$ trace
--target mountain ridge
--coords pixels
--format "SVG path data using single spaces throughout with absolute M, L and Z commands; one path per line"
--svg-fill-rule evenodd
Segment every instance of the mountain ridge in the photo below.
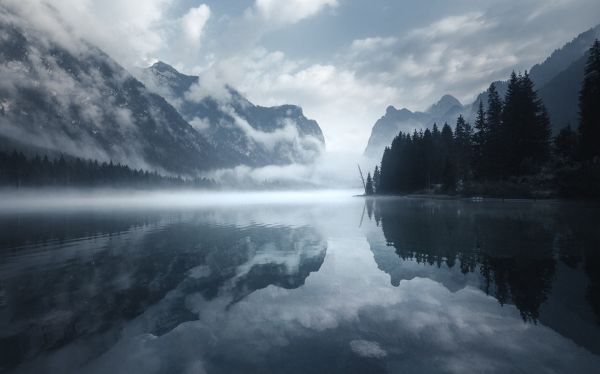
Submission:
M 600 24 L 579 34 L 566 44 L 552 52 L 544 61 L 534 65 L 529 72 L 530 77 L 534 83 L 539 96 L 547 107 L 554 134 L 568 124 L 576 126 L 578 119 L 577 99 L 583 75 L 585 54 L 595 39 L 600 37 Z M 477 96 L 473 103 L 460 107 L 456 106 L 451 110 L 443 115 L 443 121 L 426 118 L 422 120 L 414 116 L 401 119 L 389 114 L 389 111 L 374 124 L 364 155 L 371 158 L 380 159 L 384 149 L 400 131 L 429 128 L 436 122 L 440 125 L 447 121 L 451 126 L 456 121 L 456 117 L 461 114 L 470 122 L 474 121 L 479 106 L 479 102 L 483 100 L 484 110 L 487 105 L 487 90 Z M 429 107 L 425 114 L 432 111 L 439 115 L 438 106 L 441 102 L 447 107 L 455 98 L 450 95 L 443 95 L 441 99 Z M 493 82 L 500 96 L 504 97 L 507 87 L 507 80 Z
M 202 132 L 209 142 L 219 149 L 229 149 L 241 163 L 251 166 L 262 166 L 273 164 L 305 163 L 314 161 L 324 150 L 325 140 L 318 123 L 305 117 L 301 107 L 290 104 L 268 107 L 253 104 L 238 91 L 228 84 L 209 91 L 203 87 L 200 77 L 182 74 L 166 63 L 159 61 L 148 68 L 137 71 L 139 77 L 149 88 L 165 97 L 179 112 L 185 119 Z

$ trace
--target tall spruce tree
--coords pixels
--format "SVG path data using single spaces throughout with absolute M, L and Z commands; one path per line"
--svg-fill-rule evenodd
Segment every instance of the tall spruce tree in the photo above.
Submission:
M 369 196 L 374 194 L 374 191 L 372 178 L 370 172 L 369 172 L 366 180 L 365 189 L 365 195 Z
M 512 72 L 509 82 L 502 114 L 502 124 L 500 134 L 500 140 L 501 148 L 505 156 L 501 164 L 502 176 L 531 174 L 537 172 L 542 164 L 547 160 L 550 141 L 550 124 L 545 108 L 539 99 L 527 72 L 523 75 Z
M 578 139 L 576 133 L 572 129 L 570 125 L 568 125 L 561 130 L 554 139 L 553 144 L 553 151 L 555 156 L 559 162 L 564 163 L 568 163 L 574 160 L 576 156 Z
M 488 159 L 489 155 L 488 145 L 489 143 L 489 131 L 487 124 L 483 107 L 483 101 L 480 99 L 477 115 L 475 122 L 475 132 L 473 138 L 473 157 L 472 161 L 475 174 L 479 179 L 486 175 L 487 167 L 489 163 Z
M 584 78 L 579 98 L 580 123 L 579 127 L 580 139 L 580 155 L 583 161 L 588 161 L 597 160 L 600 156 L 600 42 L 596 39 L 589 51 L 586 65 L 584 73 Z
M 375 193 L 380 193 L 379 189 L 380 187 L 380 171 L 378 166 L 375 166 L 374 172 L 373 175 L 373 188 Z
M 472 141 L 473 133 L 472 128 L 469 123 L 467 123 L 462 115 L 458 117 L 454 134 L 455 158 L 458 177 L 464 181 L 470 179 L 471 169 L 472 147 Z
M 492 83 L 488 90 L 488 101 L 486 117 L 486 123 L 488 128 L 487 161 L 487 176 L 492 179 L 496 179 L 502 177 L 502 165 L 503 157 L 501 136 L 503 103 L 497 91 L 494 83 Z

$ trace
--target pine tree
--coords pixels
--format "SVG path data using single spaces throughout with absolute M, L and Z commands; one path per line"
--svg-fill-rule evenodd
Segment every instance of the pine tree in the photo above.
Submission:
M 568 163 L 574 159 L 576 155 L 577 145 L 577 137 L 576 132 L 572 130 L 570 124 L 560 131 L 558 135 L 554 138 L 553 145 L 553 150 L 554 154 L 558 160 L 564 163 Z
M 596 39 L 589 51 L 588 57 L 584 73 L 584 78 L 579 98 L 580 123 L 579 127 L 580 139 L 580 155 L 583 161 L 591 161 L 600 156 L 600 42 Z
M 373 195 L 374 191 L 373 187 L 373 183 L 372 178 L 370 172 L 369 172 L 366 180 L 365 191 L 365 195 Z
M 488 154 L 486 158 L 487 160 L 487 176 L 494 179 L 500 178 L 502 174 L 502 163 L 503 157 L 501 144 L 502 144 L 501 133 L 502 119 L 503 103 L 497 91 L 494 83 L 492 83 L 488 90 L 488 101 L 486 117 L 486 122 L 488 129 L 488 142 L 487 146 Z
M 528 174 L 537 172 L 549 156 L 550 132 L 550 123 L 546 110 L 535 92 L 533 83 L 526 71 L 524 75 L 517 75 L 513 72 L 510 78 L 502 115 L 502 124 L 500 134 L 500 141 L 501 149 L 505 155 L 502 165 L 502 176 L 506 176 Z
M 380 187 L 380 172 L 378 166 L 375 166 L 374 172 L 373 175 L 373 188 L 375 193 L 380 193 L 379 189 Z
M 458 177 L 464 181 L 469 180 L 471 169 L 470 169 L 472 154 L 472 127 L 464 119 L 462 115 L 458 116 L 454 135 L 455 155 L 456 164 Z
M 473 137 L 473 166 L 475 173 L 479 178 L 485 175 L 489 161 L 489 151 L 488 147 L 489 141 L 489 130 L 487 126 L 482 99 L 479 102 L 479 107 L 474 127 L 476 131 Z

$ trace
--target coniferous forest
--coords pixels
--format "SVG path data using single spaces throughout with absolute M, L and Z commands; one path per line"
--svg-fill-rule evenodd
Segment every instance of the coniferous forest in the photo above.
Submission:
M 446 123 L 440 129 L 435 123 L 432 128 L 410 134 L 401 132 L 385 150 L 381 162 L 381 167 L 376 169 L 367 193 L 388 194 L 401 194 L 418 192 L 460 194 L 476 196 L 521 197 L 546 197 L 553 196 L 576 197 L 600 197 L 600 43 L 596 40 L 589 52 L 579 99 L 580 122 L 577 130 L 567 126 L 552 138 L 549 117 L 543 103 L 538 97 L 528 73 L 518 74 L 512 72 L 505 97 L 501 98 L 493 84 L 489 87 L 487 107 L 481 100 L 475 121 L 472 126 L 460 115 L 453 128 Z
M 0 187 L 26 188 L 33 187 L 82 187 L 149 188 L 169 187 L 206 188 L 213 187 L 213 182 L 203 178 L 188 179 L 180 177 L 164 176 L 154 172 L 133 169 L 126 165 L 88 160 L 77 158 L 66 158 L 62 156 L 56 159 L 50 160 L 47 156 L 41 157 L 37 155 L 31 158 L 26 157 L 22 152 L 14 152 L 10 153 L 0 152 Z

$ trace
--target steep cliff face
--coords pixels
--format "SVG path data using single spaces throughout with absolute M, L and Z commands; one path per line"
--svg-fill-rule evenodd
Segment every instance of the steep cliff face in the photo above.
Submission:
M 123 163 L 133 167 L 175 174 L 192 174 L 212 169 L 232 168 L 239 165 L 262 166 L 273 164 L 310 163 L 324 150 L 324 138 L 318 124 L 304 116 L 301 108 L 289 105 L 268 108 L 254 105 L 230 86 L 205 93 L 201 92 L 198 77 L 183 75 L 167 64 L 158 63 L 138 75 L 145 80 L 143 84 L 100 49 L 76 37 L 62 39 L 42 31 L 9 9 L 0 5 L 0 150 L 17 149 L 32 153 L 62 154 L 78 157 Z
M 233 164 L 244 164 L 252 166 L 260 166 L 272 164 L 307 163 L 313 161 L 324 149 L 324 138 L 321 130 L 316 121 L 308 119 L 304 116 L 301 108 L 293 105 L 285 105 L 274 107 L 264 107 L 255 105 L 230 86 L 218 87 L 212 90 L 207 90 L 198 77 L 183 74 L 161 61 L 148 68 L 137 72 L 138 76 L 151 90 L 164 96 L 179 112 L 183 117 Z
M 176 109 L 160 96 L 153 93 L 101 50 L 81 40 L 73 39 L 67 42 L 54 39 L 0 6 L 0 136 L 3 140 L 0 145 L 17 144 L 22 148 L 32 148 L 105 161 L 111 160 L 132 166 L 174 173 L 190 173 L 226 165 L 225 161 L 208 141 L 180 116 Z

